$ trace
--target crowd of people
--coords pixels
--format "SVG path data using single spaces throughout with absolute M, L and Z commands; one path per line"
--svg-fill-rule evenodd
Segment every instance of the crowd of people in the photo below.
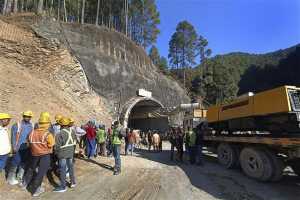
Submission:
M 168 138 L 171 144 L 171 148 L 170 159 L 172 162 L 174 159 L 174 157 L 175 147 L 177 151 L 176 158 L 176 159 L 183 163 L 184 147 L 185 145 L 185 150 L 188 155 L 189 160 L 191 164 L 202 165 L 203 165 L 202 153 L 203 141 L 204 130 L 206 129 L 206 124 L 203 122 L 196 127 L 192 129 L 190 128 L 192 127 L 187 127 L 187 131 L 185 133 L 181 127 L 171 127 L 168 133 Z
M 11 125 L 11 130 L 8 129 L 11 120 L 11 115 L 4 113 L 0 113 L 0 188 L 3 184 L 18 185 L 23 189 L 26 189 L 31 192 L 33 196 L 38 196 L 46 190 L 42 187 L 43 177 L 52 173 L 59 177 L 60 182 L 59 187 L 54 188 L 53 192 L 65 192 L 68 186 L 72 188 L 76 187 L 76 180 L 74 166 L 74 156 L 76 151 L 80 157 L 89 159 L 99 156 L 113 156 L 115 161 L 114 170 L 113 174 L 118 176 L 121 172 L 121 147 L 123 137 L 125 141 L 125 155 L 133 155 L 134 148 L 144 144 L 150 152 L 152 147 L 156 153 L 162 151 L 162 145 L 163 135 L 156 131 L 143 132 L 139 130 L 123 129 L 119 122 L 115 121 L 107 130 L 104 125 L 93 120 L 88 121 L 85 125 L 76 126 L 73 119 L 59 114 L 55 115 L 55 120 L 52 124 L 49 112 L 42 112 L 39 117 L 37 123 L 32 123 L 33 111 L 26 111 L 22 113 L 22 120 Z M 193 129 L 189 127 L 187 132 L 184 132 L 182 128 L 174 127 L 169 130 L 167 136 L 171 144 L 171 160 L 174 160 L 175 147 L 177 150 L 177 159 L 183 163 L 184 147 L 189 156 L 190 163 L 195 164 L 202 165 L 202 150 L 203 132 L 205 128 L 204 123 Z M 75 151 L 78 143 L 79 150 Z M 66 181 L 68 176 L 69 182 Z
M 59 177 L 60 183 L 53 191 L 56 192 L 65 192 L 67 189 L 67 184 L 71 188 L 76 187 L 76 180 L 74 166 L 74 157 L 76 148 L 76 144 L 79 144 L 79 154 L 90 159 L 99 155 L 105 156 L 113 154 L 115 160 L 114 175 L 120 174 L 121 170 L 121 161 L 120 154 L 122 137 L 129 137 L 124 134 L 118 120 L 106 131 L 104 125 L 98 125 L 95 120 L 91 120 L 87 123 L 81 126 L 75 126 L 75 122 L 72 118 L 60 115 L 55 115 L 55 122 L 51 123 L 50 113 L 46 112 L 41 113 L 37 123 L 32 123 L 33 111 L 26 111 L 22 113 L 22 120 L 12 125 L 10 131 L 8 127 L 11 121 L 11 116 L 6 113 L 0 113 L 0 187 L 7 183 L 11 185 L 19 185 L 22 189 L 26 189 L 31 192 L 34 197 L 40 196 L 45 190 L 42 186 L 43 178 L 50 173 L 53 173 Z M 67 177 L 71 180 L 67 183 Z

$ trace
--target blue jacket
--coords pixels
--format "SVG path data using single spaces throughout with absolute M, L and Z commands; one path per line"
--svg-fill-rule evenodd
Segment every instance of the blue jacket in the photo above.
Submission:
M 29 122 L 26 122 L 22 120 L 20 123 L 18 123 L 14 124 L 11 129 L 11 131 L 12 145 L 13 149 L 18 150 L 20 149 L 21 150 L 28 148 L 26 144 L 29 135 L 33 130 L 33 123 Z M 20 133 L 19 134 L 19 139 L 18 144 L 16 144 L 17 136 L 18 129 L 19 129 Z M 18 128 L 18 124 L 19 124 L 20 127 Z

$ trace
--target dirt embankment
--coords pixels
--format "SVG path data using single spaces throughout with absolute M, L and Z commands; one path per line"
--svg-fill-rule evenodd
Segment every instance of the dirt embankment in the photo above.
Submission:
M 21 112 L 28 109 L 33 110 L 37 117 L 38 113 L 42 111 L 48 111 L 53 115 L 60 113 L 66 115 L 71 116 L 81 123 L 89 119 L 94 118 L 108 125 L 111 120 L 111 115 L 104 105 L 105 99 L 101 97 L 92 91 L 89 86 L 84 72 L 81 67 L 79 62 L 61 45 L 56 41 L 51 41 L 38 37 L 32 30 L 30 26 L 35 22 L 36 17 L 26 14 L 0 18 L 0 75 L 1 79 L 0 84 L 0 112 L 7 112 L 12 114 L 15 119 L 19 119 Z

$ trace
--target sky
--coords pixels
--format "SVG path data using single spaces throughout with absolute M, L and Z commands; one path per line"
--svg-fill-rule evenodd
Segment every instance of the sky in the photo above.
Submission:
M 157 46 L 162 56 L 168 57 L 168 44 L 170 39 L 176 28 L 176 26 L 180 21 L 187 20 L 194 26 L 198 34 L 203 35 L 208 41 L 214 55 L 232 52 L 264 53 L 286 48 L 300 43 L 300 0 L 156 0 L 157 7 L 160 13 L 161 24 L 158 26 L 161 32 L 158 37 L 156 46 Z

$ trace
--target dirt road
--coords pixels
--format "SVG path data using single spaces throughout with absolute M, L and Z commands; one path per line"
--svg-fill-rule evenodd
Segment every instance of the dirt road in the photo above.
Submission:
M 122 174 L 118 176 L 113 176 L 111 169 L 113 162 L 113 158 L 97 158 L 89 161 L 85 160 L 77 160 L 76 166 L 78 181 L 78 185 L 75 189 L 70 189 L 65 193 L 56 193 L 50 192 L 54 187 L 46 184 L 47 193 L 43 194 L 40 199 L 54 200 L 61 199 L 67 200 L 68 199 L 86 199 L 90 200 L 103 199 L 138 200 L 142 199 L 151 200 L 159 199 L 168 200 L 189 200 L 198 199 L 213 200 L 217 199 L 236 200 L 298 200 L 300 195 L 300 178 L 292 174 L 286 175 L 282 181 L 277 183 L 260 183 L 244 176 L 240 170 L 226 170 L 220 167 L 213 156 L 206 156 L 205 166 L 201 167 L 169 161 L 169 156 L 168 145 L 164 144 L 165 150 L 161 153 L 150 153 L 144 150 L 139 151 L 133 156 L 122 156 L 123 165 Z M 16 187 L 5 186 L 7 187 L 0 189 L 0 195 L 1 199 L 13 200 L 20 199 L 31 199 L 30 194 Z

